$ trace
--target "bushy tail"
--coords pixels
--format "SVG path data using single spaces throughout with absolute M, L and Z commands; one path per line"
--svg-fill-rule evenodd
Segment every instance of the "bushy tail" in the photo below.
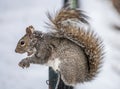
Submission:
M 52 23 L 53 24 L 48 24 L 52 26 L 50 27 L 58 32 L 56 33 L 60 33 L 61 34 L 56 37 L 63 37 L 68 39 L 80 46 L 87 58 L 88 68 L 88 72 L 86 76 L 86 81 L 93 79 L 93 77 L 95 77 L 97 73 L 101 63 L 101 59 L 103 58 L 103 46 L 102 42 L 100 38 L 96 36 L 96 34 L 89 28 L 86 29 L 85 26 L 89 26 L 89 24 L 87 20 L 86 21 L 87 17 L 87 16 L 82 13 L 82 11 L 74 9 L 66 8 L 62 8 L 56 15 L 54 18 L 49 14 L 48 13 L 48 17 Z

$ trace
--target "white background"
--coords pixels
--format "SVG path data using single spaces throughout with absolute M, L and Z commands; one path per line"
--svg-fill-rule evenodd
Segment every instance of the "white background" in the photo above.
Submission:
M 43 27 L 45 26 L 44 22 L 48 21 L 46 14 L 47 10 L 48 11 L 54 14 L 57 10 L 61 8 L 62 4 L 62 0 L 0 0 L 0 89 L 48 89 L 48 87 L 46 83 L 46 81 L 48 78 L 48 67 L 40 65 L 32 65 L 27 69 L 23 69 L 18 66 L 19 61 L 25 57 L 26 57 L 26 54 L 23 55 L 17 54 L 14 52 L 16 45 L 18 41 L 25 33 L 25 28 L 30 25 L 32 25 L 38 30 L 47 31 L 47 28 Z M 96 33 L 98 33 L 101 38 L 103 39 L 105 47 L 105 53 L 106 51 L 105 57 L 103 61 L 103 66 L 100 73 L 97 78 L 91 82 L 86 83 L 82 84 L 78 84 L 75 89 L 120 89 L 120 37 L 120 31 L 116 30 L 111 26 L 115 24 L 120 24 L 120 16 L 113 7 L 111 2 L 109 1 L 111 0 L 81 0 L 81 9 L 85 11 L 88 16 L 90 16 L 90 22 L 92 26 Z

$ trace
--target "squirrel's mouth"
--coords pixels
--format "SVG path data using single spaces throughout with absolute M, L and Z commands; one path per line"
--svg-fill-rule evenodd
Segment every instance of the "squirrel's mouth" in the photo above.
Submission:
M 22 51 L 21 51 L 17 49 L 15 49 L 15 52 L 18 53 L 22 54 L 26 52 Z
M 26 53 L 23 51 L 19 51 L 16 49 L 15 48 L 15 52 L 21 54 Z M 27 56 L 31 56 L 33 53 L 33 51 L 29 51 L 28 53 L 27 51 Z

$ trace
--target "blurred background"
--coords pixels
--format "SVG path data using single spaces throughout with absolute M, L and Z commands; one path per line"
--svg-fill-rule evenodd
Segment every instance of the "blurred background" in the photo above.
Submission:
M 54 14 L 55 12 L 61 8 L 63 4 L 63 0 L 0 0 L 0 89 L 48 89 L 48 85 L 46 84 L 46 80 L 48 80 L 48 67 L 39 65 L 32 65 L 27 69 L 23 69 L 18 66 L 19 61 L 25 57 L 26 57 L 26 54 L 21 55 L 14 52 L 16 45 L 18 41 L 25 33 L 25 28 L 30 25 L 34 25 L 35 29 L 43 31 L 47 31 L 47 28 L 45 28 L 45 24 L 44 22 L 48 21 L 46 14 L 48 11 Z M 105 57 L 103 61 L 103 66 L 99 75 L 93 81 L 81 84 L 78 84 L 75 89 L 120 89 L 120 0 L 79 0 L 80 9 L 84 10 L 86 14 L 90 17 L 90 23 L 96 33 L 98 33 L 101 38 L 103 39 L 105 47 L 105 53 L 106 51 Z

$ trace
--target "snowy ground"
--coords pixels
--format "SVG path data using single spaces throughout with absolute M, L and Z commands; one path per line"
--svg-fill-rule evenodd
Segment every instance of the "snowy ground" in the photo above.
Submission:
M 24 55 L 16 54 L 14 51 L 18 40 L 22 37 L 25 32 L 25 28 L 30 25 L 33 25 L 36 29 L 44 31 L 47 31 L 44 27 L 44 23 L 47 19 L 45 13 L 48 11 L 54 12 L 61 7 L 62 3 L 62 0 L 11 0 L 0 0 L 0 89 L 48 89 L 48 87 L 46 83 L 46 81 L 48 78 L 48 69 L 46 66 L 36 65 L 31 65 L 31 67 L 23 70 L 22 68 L 18 67 L 18 62 L 23 58 L 27 55 L 26 54 Z M 120 64 L 119 66 L 120 60 L 120 31 L 115 30 L 111 25 L 114 24 L 120 24 L 120 15 L 114 10 L 112 4 L 108 1 L 110 0 L 82 0 L 82 8 L 91 18 L 91 22 L 92 26 L 97 33 L 101 36 L 104 41 L 106 54 L 104 60 L 103 69 L 102 67 L 101 72 L 95 80 L 91 82 L 82 84 L 81 85 L 77 85 L 76 89 L 120 89 Z

